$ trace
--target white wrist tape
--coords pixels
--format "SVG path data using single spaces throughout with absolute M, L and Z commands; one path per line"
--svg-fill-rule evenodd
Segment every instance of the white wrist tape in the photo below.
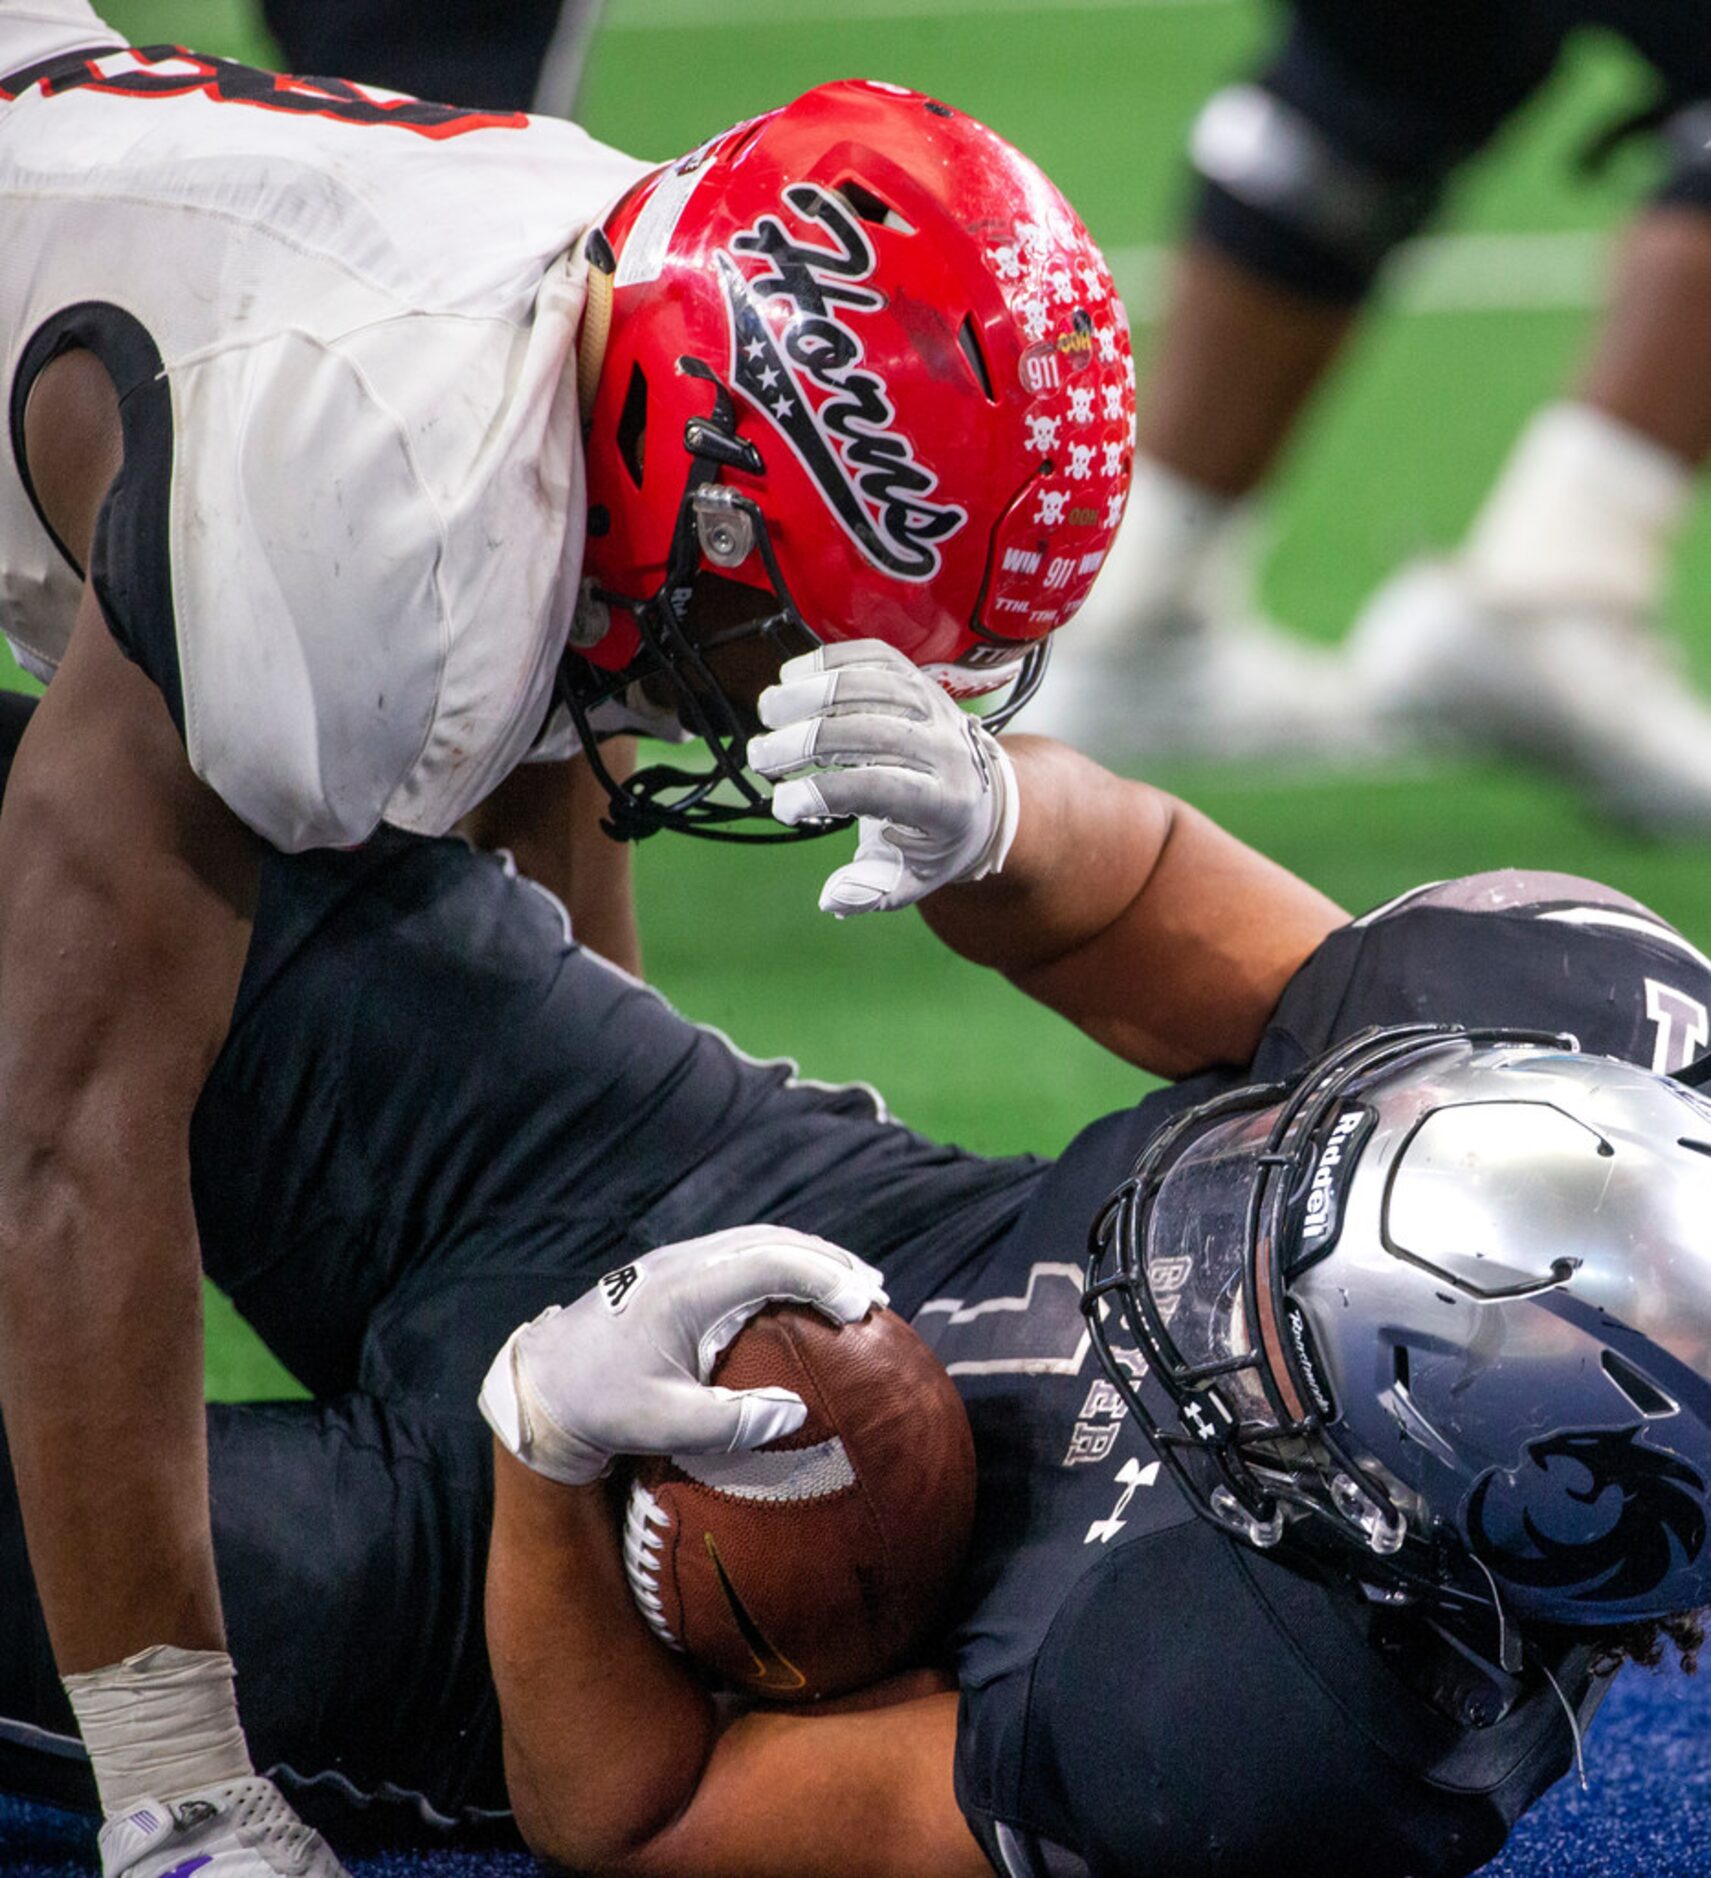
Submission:
M 1638 431 L 1589 406 L 1564 403 L 1540 411 L 1525 429 L 1469 534 L 1462 561 L 1481 598 L 1495 606 L 1526 610 L 1564 606 L 1644 614 L 1658 605 L 1667 574 L 1669 554 L 1692 498 L 1693 474 L 1682 460 Z
M 169 1800 L 184 1793 L 252 1776 L 254 1771 L 237 1712 L 233 1663 L 226 1653 L 159 1646 L 134 1655 L 120 1663 L 63 1679 L 92 1763 L 104 1813 L 110 1817 L 125 1813 L 143 1799 Z

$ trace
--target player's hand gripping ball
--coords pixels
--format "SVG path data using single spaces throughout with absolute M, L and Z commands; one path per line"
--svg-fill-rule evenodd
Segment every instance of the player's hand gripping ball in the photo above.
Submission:
M 799 1431 L 808 1412 L 801 1398 L 777 1385 L 740 1390 L 714 1382 L 715 1365 L 745 1324 L 771 1302 L 807 1305 L 833 1325 L 856 1323 L 887 1301 L 881 1273 L 841 1247 L 789 1228 L 757 1223 L 663 1246 L 608 1274 L 571 1305 L 550 1307 L 511 1334 L 490 1367 L 480 1393 L 480 1409 L 504 1447 L 532 1470 L 566 1485 L 584 1485 L 605 1476 L 617 1455 L 720 1453 L 753 1448 Z
M 655 1632 L 736 1688 L 769 1701 L 806 1702 L 859 1688 L 907 1664 L 944 1608 L 966 1548 L 973 1514 L 975 1467 L 972 1433 L 960 1397 L 937 1359 L 905 1321 L 878 1305 L 857 1321 L 837 1325 L 813 1310 L 774 1304 L 736 1335 L 712 1374 L 717 1385 L 738 1390 L 784 1387 L 805 1403 L 808 1418 L 795 1432 L 746 1451 L 651 1458 L 637 1463 L 625 1526 L 625 1561 L 633 1593 Z
M 533 1470 L 571 1487 L 598 1481 L 618 1455 L 665 1457 L 642 1461 L 630 1503 L 624 1552 L 632 1589 L 654 1630 L 738 1687 L 775 1699 L 809 1700 L 866 1685 L 907 1662 L 942 1608 L 961 1560 L 972 1517 L 975 1455 L 966 1413 L 946 1373 L 915 1333 L 887 1310 L 881 1274 L 841 1247 L 788 1228 L 755 1224 L 660 1248 L 609 1274 L 571 1306 L 551 1308 L 513 1333 L 491 1364 L 480 1407 L 504 1447 Z

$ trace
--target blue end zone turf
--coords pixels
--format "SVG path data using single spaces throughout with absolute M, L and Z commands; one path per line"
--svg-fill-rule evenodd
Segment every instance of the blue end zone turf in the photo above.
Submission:
M 1492 1878 L 1688 1878 L 1708 1870 L 1707 1821 L 1711 1816 L 1711 1669 L 1698 1679 L 1628 1669 L 1611 1693 L 1587 1740 L 1587 1793 L 1570 1774 L 1519 1826 L 1504 1854 L 1487 1869 Z
M 1486 1870 L 1490 1878 L 1700 1878 L 1711 1866 L 1706 1822 L 1711 1819 L 1711 1673 L 1702 1686 L 1677 1674 L 1625 1673 L 1608 1699 L 1587 1743 L 1588 1793 L 1570 1775 L 1523 1821 L 1506 1852 Z M 93 1829 L 85 1820 L 0 1799 L 0 1870 L 9 1878 L 85 1878 L 94 1868 Z M 521 1852 L 445 1850 L 371 1852 L 348 1860 L 354 1878 L 535 1878 L 539 1868 Z

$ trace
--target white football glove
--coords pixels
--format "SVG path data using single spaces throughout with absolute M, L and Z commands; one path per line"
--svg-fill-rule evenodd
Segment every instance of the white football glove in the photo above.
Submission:
M 493 1362 L 480 1393 L 480 1410 L 506 1448 L 535 1471 L 564 1484 L 582 1485 L 601 1477 L 618 1454 L 722 1453 L 755 1447 L 795 1432 L 807 1418 L 800 1396 L 780 1386 L 738 1391 L 708 1384 L 715 1361 L 745 1323 L 771 1301 L 806 1304 L 837 1324 L 854 1322 L 888 1301 L 879 1272 L 831 1243 L 783 1227 L 747 1226 L 660 1248 L 606 1275 L 570 1307 L 553 1306 L 512 1334 Z
M 167 1878 L 196 1871 L 198 1878 L 348 1878 L 342 1865 L 319 1834 L 302 1822 L 272 1780 L 253 1777 L 180 1795 L 169 1803 L 146 1799 L 104 1823 L 98 1839 L 104 1878 Z
M 1002 868 L 1016 833 L 1019 805 L 1015 773 L 1008 755 L 977 718 L 959 708 L 936 681 L 883 641 L 852 641 L 826 646 L 790 660 L 758 701 L 758 715 L 769 728 L 748 745 L 749 765 L 776 783 L 771 812 L 788 826 L 825 815 L 859 817 L 856 857 L 829 876 L 819 906 L 839 917 L 909 906 L 944 885 L 994 874 Z

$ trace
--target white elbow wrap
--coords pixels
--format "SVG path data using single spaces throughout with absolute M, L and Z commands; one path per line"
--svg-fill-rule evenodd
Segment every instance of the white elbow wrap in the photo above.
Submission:
M 253 1769 L 236 1707 L 233 1663 L 227 1653 L 158 1646 L 98 1670 L 67 1676 L 63 1680 L 91 1759 L 104 1813 L 115 1817 L 145 1799 L 169 1801 L 177 1795 L 252 1776 Z

